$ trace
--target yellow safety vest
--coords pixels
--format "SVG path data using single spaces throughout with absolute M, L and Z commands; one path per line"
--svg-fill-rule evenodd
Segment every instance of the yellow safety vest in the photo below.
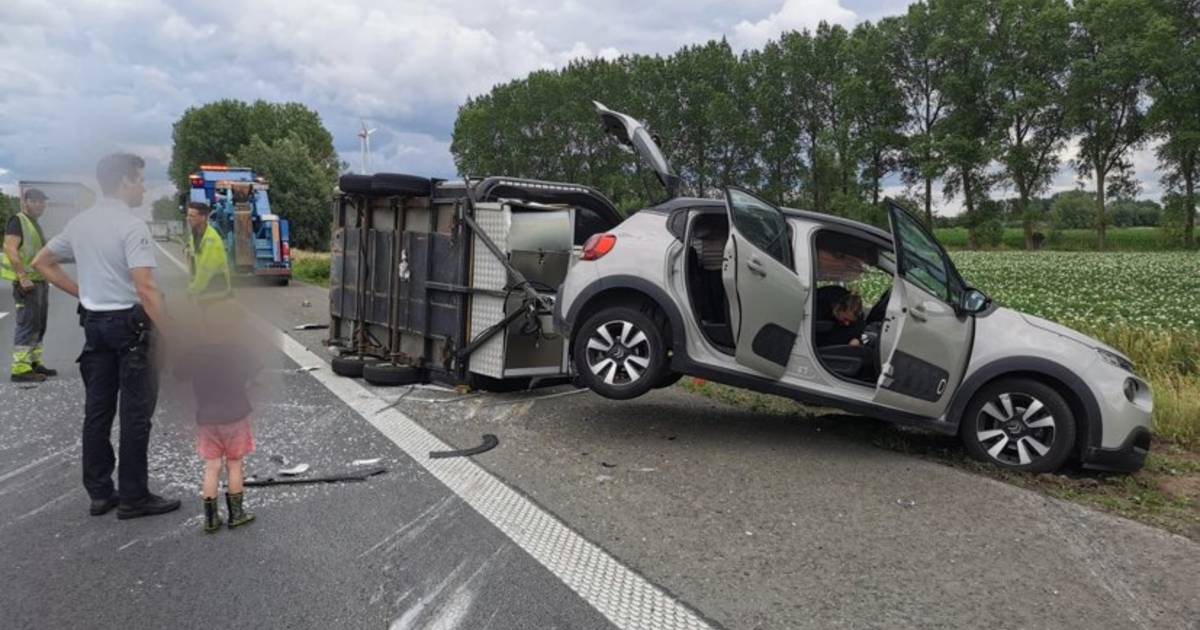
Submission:
M 22 242 L 18 252 L 23 266 L 29 279 L 33 281 L 40 281 L 44 278 L 32 268 L 31 263 L 35 255 L 43 247 L 43 240 L 33 220 L 23 212 L 19 212 L 16 216 L 20 219 L 22 230 Z M 18 281 L 18 276 L 7 254 L 0 252 L 0 278 L 10 281 Z
M 188 287 L 189 294 L 196 295 L 211 292 L 224 292 L 229 290 L 231 286 L 230 272 L 222 239 L 211 225 L 207 225 L 201 240 L 198 253 L 194 247 L 194 235 L 189 231 L 186 238 L 186 251 L 192 262 L 192 278 Z M 224 276 L 224 287 L 209 288 L 210 282 L 219 274 Z

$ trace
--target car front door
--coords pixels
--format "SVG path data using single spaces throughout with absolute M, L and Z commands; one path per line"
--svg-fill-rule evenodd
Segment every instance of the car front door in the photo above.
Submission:
M 803 309 L 808 290 L 795 271 L 790 230 L 782 211 L 744 191 L 728 187 L 726 191 L 726 203 L 731 227 L 722 265 L 722 279 L 729 300 L 731 329 L 735 340 L 735 361 L 777 380 L 784 374 L 803 318 Z
M 896 256 L 895 280 L 881 337 L 881 356 L 884 360 L 875 395 L 875 402 L 929 417 L 938 417 L 943 413 L 962 378 L 970 352 L 973 335 L 974 318 L 958 309 L 964 289 L 963 283 L 945 251 L 915 217 L 898 205 L 887 200 Z

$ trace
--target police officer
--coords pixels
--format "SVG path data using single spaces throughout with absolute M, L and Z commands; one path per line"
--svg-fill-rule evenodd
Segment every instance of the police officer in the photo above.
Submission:
M 229 266 L 223 241 L 215 229 L 207 222 L 212 209 L 204 202 L 190 202 L 187 211 L 187 221 L 190 233 L 185 250 L 190 264 L 191 278 L 188 287 L 188 292 L 198 303 L 203 304 L 222 298 L 230 296 L 232 292 Z
M 28 188 L 22 196 L 20 212 L 10 218 L 5 229 L 3 253 L 0 257 L 0 278 L 12 282 L 16 315 L 16 321 L 10 379 L 15 382 L 40 382 L 58 373 L 43 364 L 43 339 L 46 331 L 48 310 L 48 288 L 43 276 L 30 266 L 34 257 L 46 241 L 38 220 L 45 210 L 47 196 L 38 188 Z
M 144 194 L 143 159 L 129 154 L 112 154 L 97 164 L 97 177 L 104 199 L 74 218 L 34 258 L 33 265 L 52 285 L 80 299 L 86 341 L 78 361 L 86 390 L 85 416 L 82 437 L 83 483 L 91 499 L 91 515 L 102 515 L 116 507 L 120 520 L 178 510 L 181 501 L 157 496 L 148 489 L 147 448 L 158 392 L 158 375 L 155 360 L 156 329 L 164 327 L 163 301 L 153 274 L 156 263 L 150 231 L 146 223 L 130 211 L 142 205 Z M 119 491 L 114 492 L 112 473 L 116 463 L 110 439 L 111 427 L 120 399 Z M 78 283 L 63 271 L 58 261 L 73 258 L 77 263 Z

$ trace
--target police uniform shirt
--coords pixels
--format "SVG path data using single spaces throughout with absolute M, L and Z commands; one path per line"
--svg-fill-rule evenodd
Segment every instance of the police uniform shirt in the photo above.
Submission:
M 157 267 L 151 233 L 145 221 L 135 216 L 126 205 L 116 199 L 104 198 L 91 208 L 71 219 L 61 233 L 49 241 L 46 248 L 61 260 L 75 259 L 81 305 L 91 311 L 111 311 L 131 308 L 140 302 L 129 269 Z

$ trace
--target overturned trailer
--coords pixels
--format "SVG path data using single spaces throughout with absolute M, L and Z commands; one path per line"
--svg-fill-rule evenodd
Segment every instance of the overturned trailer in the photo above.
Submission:
M 551 317 L 556 291 L 586 240 L 617 225 L 625 218 L 607 198 L 587 186 L 503 177 L 457 180 L 431 180 L 405 174 L 343 175 L 333 198 L 335 225 L 331 271 L 329 343 L 341 352 L 332 367 L 342 376 L 362 376 L 371 383 L 393 385 L 430 381 L 494 389 L 510 389 L 563 379 L 569 375 L 568 345 L 555 332 Z

